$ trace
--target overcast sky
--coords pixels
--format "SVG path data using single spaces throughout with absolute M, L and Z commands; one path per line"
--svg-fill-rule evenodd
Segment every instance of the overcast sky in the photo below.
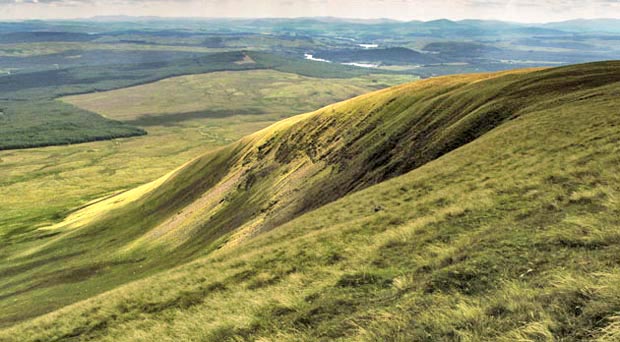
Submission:
M 403 20 L 429 20 L 441 18 L 456 19 L 473 18 L 506 20 L 522 22 L 545 22 L 579 18 L 620 18 L 620 0 L 515 0 L 511 1 L 493 0 L 451 0 L 445 1 L 413 0 L 178 0 L 0 0 L 0 19 L 32 19 L 88 17 L 106 15 L 158 16 L 175 17 L 296 17 L 327 16 L 354 18 L 389 18 Z

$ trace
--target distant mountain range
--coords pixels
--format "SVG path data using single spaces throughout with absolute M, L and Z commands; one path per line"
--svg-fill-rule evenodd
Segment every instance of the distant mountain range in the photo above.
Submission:
M 375 26 L 384 29 L 421 31 L 430 30 L 443 30 L 447 31 L 460 30 L 465 33 L 488 32 L 489 30 L 504 33 L 517 32 L 543 34 L 567 32 L 572 33 L 620 33 L 620 19 L 578 19 L 559 22 L 543 23 L 523 23 L 473 19 L 455 21 L 447 19 L 441 19 L 429 21 L 400 21 L 389 19 L 356 19 L 325 17 L 291 18 L 203 18 L 199 17 L 171 18 L 148 16 L 96 16 L 89 18 L 67 20 L 8 22 L 0 23 L 0 32 L 25 25 L 29 27 L 44 30 L 62 23 L 71 22 L 91 23 L 130 22 L 138 24 L 146 22 L 168 24 L 176 22 L 192 23 L 226 23 L 230 30 L 247 29 L 255 26 L 276 31 L 285 28 L 290 31 L 302 31 L 312 26 L 321 25 L 325 30 L 344 29 L 349 28 Z

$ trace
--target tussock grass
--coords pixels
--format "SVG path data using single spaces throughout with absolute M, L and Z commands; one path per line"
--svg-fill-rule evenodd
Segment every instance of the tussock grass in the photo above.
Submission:
M 197 227 L 192 239 L 177 249 L 144 245 L 139 253 L 166 266 L 159 269 L 145 261 L 149 276 L 0 331 L 0 341 L 96 340 L 101 341 L 250 341 L 555 341 L 613 340 L 617 335 L 620 298 L 618 263 L 620 226 L 618 162 L 620 116 L 617 110 L 619 63 L 610 62 L 539 71 L 446 78 L 381 91 L 278 124 L 219 151 L 193 161 L 139 201 L 151 221 L 135 224 L 135 207 L 125 206 L 99 222 L 76 230 L 78 244 L 113 234 L 120 241 L 101 248 L 124 245 L 167 218 L 152 216 L 180 210 L 225 178 L 228 171 L 249 170 L 228 199 L 231 209 Z M 216 231 L 243 229 L 243 216 L 252 221 L 259 216 L 267 223 L 250 238 L 227 246 L 228 233 L 217 235 Z M 210 253 L 175 267 L 170 256 L 194 255 L 198 245 Z M 315 200 L 298 212 L 286 208 L 307 193 Z M 91 279 L 100 281 L 125 274 L 118 270 Z M 323 197 L 317 196 L 316 188 L 339 194 Z M 291 176 L 291 170 L 304 170 L 297 178 Z M 369 162 L 388 155 L 380 165 Z M 443 134 L 448 129 L 454 141 Z M 155 258 L 157 252 L 168 258 Z
M 259 91 L 273 100 L 267 103 L 254 103 L 267 113 L 187 119 L 171 126 L 164 121 L 148 127 L 148 136 L 75 145 L 0 152 L 0 207 L 2 211 L 0 218 L 0 312 L 0 325 L 13 323 L 13 317 L 33 316 L 103 291 L 152 271 L 152 266 L 167 268 L 154 260 L 150 267 L 144 263 L 146 255 L 129 255 L 125 252 L 143 244 L 142 239 L 134 239 L 130 245 L 119 236 L 102 239 L 92 239 L 86 243 L 66 243 L 61 241 L 79 239 L 80 233 L 74 232 L 66 236 L 60 234 L 93 223 L 94 218 L 100 219 L 120 204 L 141 198 L 149 189 L 142 185 L 156 180 L 189 161 L 266 127 L 280 119 L 313 108 L 318 108 L 344 96 L 364 92 L 386 84 L 372 82 L 373 78 L 355 78 L 356 87 L 349 87 L 340 82 L 330 84 L 322 83 L 322 91 L 333 95 L 320 96 L 293 103 L 289 99 L 298 89 L 293 81 L 298 76 L 272 71 L 263 71 L 252 75 L 256 83 L 238 83 L 244 72 L 219 74 L 217 81 L 230 77 L 239 91 L 250 93 Z M 115 269 L 123 274 L 105 281 L 96 280 L 97 276 Z M 38 299 L 14 304 L 15 296 L 32 297 L 32 290 Z M 121 241 L 112 254 L 104 252 L 110 245 Z M 216 92 L 210 97 L 218 102 L 226 102 L 216 97 L 226 95 Z M 64 291 L 62 283 L 77 287 L 72 291 Z M 400 78 L 382 78 L 386 82 L 399 82 Z M 202 77 L 199 81 L 213 85 L 210 79 Z M 99 232 L 107 231 L 107 225 L 99 225 Z M 151 235 L 144 235 L 144 241 L 152 241 Z M 60 295 L 50 295 L 49 291 L 60 291 Z M 88 286 L 84 284 L 90 277 L 94 277 Z M 118 196 L 106 201 L 101 200 L 117 194 Z M 286 83 L 277 76 L 290 79 Z M 288 103 L 287 112 L 281 110 Z M 114 225 L 125 225 L 117 221 Z M 80 276 L 70 276 L 74 272 Z

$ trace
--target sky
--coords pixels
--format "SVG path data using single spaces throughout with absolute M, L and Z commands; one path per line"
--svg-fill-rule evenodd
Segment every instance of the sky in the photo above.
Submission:
M 580 18 L 620 18 L 620 0 L 450 0 L 446 1 L 414 0 L 0 0 L 0 19 L 37 19 L 86 18 L 96 16 L 122 15 L 143 16 L 182 17 L 300 17 L 327 16 L 349 18 L 388 18 L 400 20 L 430 20 L 444 18 L 456 20 L 461 19 L 491 19 L 521 22 L 539 23 Z

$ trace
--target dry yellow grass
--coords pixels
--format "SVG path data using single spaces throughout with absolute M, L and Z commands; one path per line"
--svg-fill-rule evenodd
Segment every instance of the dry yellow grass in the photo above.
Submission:
M 477 75 L 436 79 L 367 95 L 280 123 L 191 162 L 148 194 L 98 221 L 76 230 L 67 242 L 41 252 L 43 258 L 58 251 L 69 254 L 75 244 L 116 251 L 147 235 L 160 223 L 199 202 L 211 208 L 213 203 L 201 196 L 230 182 L 237 184 L 208 220 L 191 228 L 193 237 L 176 249 L 137 249 L 125 259 L 113 258 L 114 265 L 95 253 L 86 254 L 105 265 L 88 279 L 70 278 L 60 284 L 13 297 L 25 303 L 70 290 L 91 291 L 85 300 L 0 331 L 0 341 L 26 340 L 51 341 L 76 339 L 104 341 L 274 341 L 481 341 L 610 340 L 617 336 L 617 313 L 620 307 L 617 264 L 620 246 L 620 192 L 617 96 L 620 64 L 611 62 L 519 74 Z M 100 283 L 158 266 L 167 269 L 103 293 L 97 291 Z M 64 259 L 70 264 L 60 276 L 77 277 L 86 265 L 81 257 Z M 28 270 L 29 284 L 51 280 L 35 270 Z M 170 236 L 184 236 L 171 225 Z M 288 221 L 268 226 L 288 215 Z M 42 270 L 56 270 L 51 263 Z

